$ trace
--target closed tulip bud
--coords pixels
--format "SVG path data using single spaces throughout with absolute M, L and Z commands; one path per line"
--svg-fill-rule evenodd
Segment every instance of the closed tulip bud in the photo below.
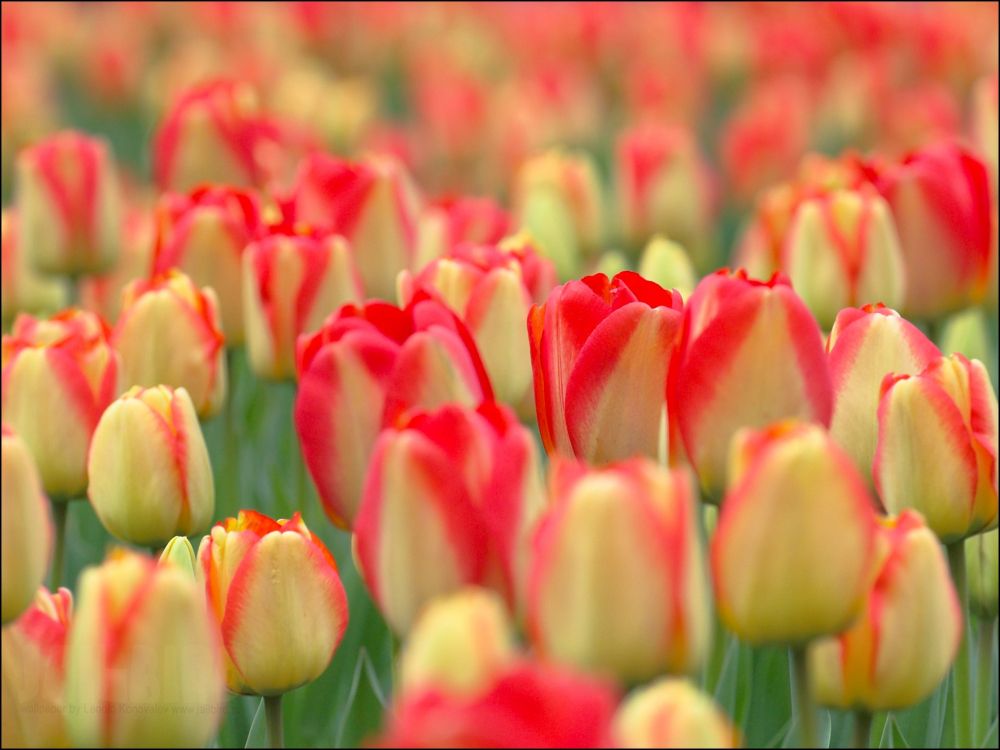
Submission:
M 182 93 L 168 111 L 154 139 L 153 152 L 153 169 L 156 183 L 161 190 L 188 191 L 204 183 L 227 184 L 244 187 L 260 183 L 262 179 L 258 153 L 254 154 L 255 133 L 259 128 L 259 115 L 255 93 L 248 84 L 236 81 L 222 80 L 199 85 Z
M 617 176 L 622 224 L 627 239 L 634 246 L 639 246 L 658 233 L 679 242 L 694 253 L 702 265 L 707 265 L 709 248 L 705 240 L 710 235 L 711 201 L 708 169 L 697 150 L 691 134 L 684 129 L 645 125 L 623 133 L 618 139 L 617 154 Z
M 685 679 L 664 678 L 630 695 L 619 708 L 615 718 L 615 734 L 618 746 L 624 748 L 733 748 L 739 746 L 738 733 L 725 715 L 710 698 Z
M 717 498 L 726 482 L 725 471 L 731 437 L 742 427 L 761 427 L 779 419 L 801 419 L 829 425 L 832 405 L 832 389 L 821 334 L 815 320 L 781 274 L 766 283 L 749 279 L 744 271 L 722 270 L 701 280 L 685 309 L 684 346 L 674 390 L 677 418 L 689 459 L 698 474 L 703 488 Z
M 891 372 L 917 374 L 941 354 L 936 346 L 915 326 L 884 305 L 879 304 L 842 310 L 838 315 L 828 341 L 828 360 L 834 395 L 833 413 L 830 425 L 830 436 L 847 453 L 870 486 L 873 482 L 872 466 L 878 434 L 877 412 L 883 378 Z
M 302 453 L 328 517 L 341 528 L 351 528 L 360 505 L 365 474 L 379 431 L 412 408 L 431 409 L 451 402 L 471 406 L 492 398 L 491 386 L 470 333 L 452 312 L 422 291 L 403 309 L 381 302 L 370 302 L 362 307 L 347 305 L 329 318 L 317 333 L 300 337 L 298 347 L 300 381 L 293 413 Z
M 785 421 L 760 431 L 744 430 L 734 438 L 730 466 L 730 488 L 724 500 L 710 550 L 717 605 L 722 622 L 741 639 L 753 644 L 803 644 L 814 638 L 842 631 L 860 613 L 870 580 L 875 551 L 876 529 L 873 501 L 849 458 L 835 445 L 820 426 Z
M 53 594 L 43 587 L 35 591 L 33 604 L 13 625 L 2 628 L 2 743 L 4 747 L 70 747 L 64 711 L 65 648 L 72 617 L 73 598 L 69 589 L 61 588 Z
M 532 276 L 545 275 L 554 283 L 555 273 L 550 261 L 535 254 L 530 245 L 522 245 L 516 251 L 506 251 L 502 245 L 461 245 L 447 256 L 433 261 L 414 277 L 404 270 L 399 277 L 399 295 L 401 304 L 407 304 L 418 289 L 428 290 L 438 297 L 462 319 L 472 335 L 498 399 L 519 408 L 530 397 L 532 385 L 531 362 L 528 335 L 525 324 L 533 299 L 528 285 Z
M 2 429 L 2 528 L 2 621 L 5 625 L 17 618 L 30 604 L 46 573 L 52 544 L 52 530 L 49 509 L 33 459 L 27 447 L 5 424 Z
M 413 269 L 422 269 L 434 259 L 445 256 L 463 244 L 498 244 L 508 234 L 511 227 L 511 220 L 508 214 L 490 198 L 460 196 L 439 201 L 427 207 L 420 218 L 418 228 L 417 254 Z
M 823 197 L 806 200 L 799 206 L 785 239 L 782 257 L 782 266 L 794 287 L 825 329 L 832 325 L 837 314 L 843 307 L 878 302 L 894 307 L 903 303 L 904 275 L 902 257 L 891 214 L 884 200 L 870 188 L 835 191 Z
M 69 636 L 66 666 L 66 713 L 70 736 L 75 746 L 108 747 L 201 747 L 213 739 L 224 709 L 225 685 L 219 646 L 200 587 L 187 573 L 171 566 L 158 566 L 147 556 L 119 549 L 112 552 L 104 564 L 84 570 L 80 578 L 78 607 Z
M 675 242 L 657 234 L 649 240 L 640 258 L 638 272 L 643 277 L 667 289 L 674 289 L 685 298 L 689 297 L 697 283 L 697 276 L 683 247 Z
M 245 248 L 256 236 L 261 228 L 260 211 L 256 197 L 251 193 L 227 186 L 199 187 L 188 194 L 170 194 L 161 199 L 157 214 L 158 232 L 153 263 L 153 272 L 160 275 L 175 267 L 187 274 L 197 285 L 212 288 L 218 296 L 223 331 L 229 345 L 240 345 L 244 339 L 243 305 L 241 275 L 241 259 Z
M 17 227 L 17 213 L 13 210 L 4 209 L 0 217 L 0 263 L 2 267 L 0 278 L 0 316 L 5 324 L 20 313 L 41 314 L 54 312 L 65 305 L 67 290 L 62 280 L 43 276 L 36 271 L 28 258 Z
M 149 276 L 153 250 L 153 220 L 145 210 L 135 210 L 127 215 L 124 225 L 121 252 L 114 266 L 105 274 L 82 277 L 77 282 L 82 306 L 112 323 L 117 320 L 121 311 L 123 292 L 130 282 Z
M 528 319 L 537 417 L 543 443 L 548 453 L 576 456 L 592 463 L 610 462 L 640 455 L 663 458 L 668 455 L 667 377 L 680 336 L 683 312 L 680 295 L 664 289 L 632 272 L 622 272 L 610 280 L 600 273 L 556 287 L 543 305 L 533 307 Z
M 960 146 L 943 141 L 913 152 L 897 163 L 872 166 L 868 174 L 890 206 L 899 236 L 905 269 L 905 312 L 916 317 L 937 317 L 984 298 L 988 286 L 992 244 L 994 236 L 990 181 L 987 167 L 980 157 Z
M 928 525 L 944 543 L 952 543 L 997 524 L 998 510 L 997 473 L 997 397 L 985 368 L 981 362 L 956 354 L 936 359 L 918 375 L 890 375 L 883 382 L 878 411 L 878 436 L 873 468 L 876 486 L 887 512 L 898 514 L 907 508 L 914 508 L 924 516 Z
M 947 561 L 936 538 L 916 512 L 906 511 L 897 518 L 883 520 L 876 575 L 860 615 L 850 627 L 836 636 L 819 640 L 810 646 L 808 657 L 812 691 L 819 703 L 833 707 L 871 712 L 903 709 L 918 703 L 931 694 L 946 676 L 956 655 L 962 635 L 963 621 L 961 607 L 949 573 Z
M 594 256 L 604 236 L 603 200 L 596 168 L 586 155 L 550 151 L 525 162 L 521 167 L 516 182 L 514 199 L 516 222 L 532 233 L 542 253 L 553 261 L 560 278 L 567 279 L 577 276 L 585 258 Z
M 219 628 L 225 649 L 227 684 L 231 691 L 245 694 L 278 695 L 317 679 L 328 666 L 348 624 L 348 605 L 335 560 L 319 538 L 308 529 L 297 512 L 290 520 L 275 521 L 254 511 L 244 510 L 238 516 L 216 524 L 202 541 L 198 553 L 198 575 L 205 588 L 211 612 Z
M 547 658 L 625 682 L 643 681 L 664 672 L 690 673 L 700 668 L 709 644 L 709 597 L 696 521 L 697 501 L 689 475 L 682 469 L 672 472 L 644 459 L 635 459 L 601 470 L 588 470 L 583 464 L 558 463 L 551 478 L 552 505 L 539 526 L 535 537 L 528 592 L 528 633 L 535 647 Z
M 410 693 L 396 706 L 386 727 L 376 741 L 377 747 L 446 748 L 511 748 L 612 747 L 611 723 L 617 699 L 615 691 L 608 684 L 548 665 L 524 662 L 506 671 L 486 689 L 473 694 L 453 694 L 433 688 Z
M 623 271 L 629 270 L 629 262 L 623 253 L 617 250 L 607 250 L 600 255 L 594 269 L 594 273 L 599 273 L 611 277 Z
M 468 588 L 434 600 L 422 611 L 408 637 L 400 659 L 400 695 L 428 688 L 459 694 L 473 694 L 487 688 L 515 659 L 515 648 L 512 629 L 503 601 L 497 594 L 484 589 Z
M 45 273 L 75 276 L 103 271 L 115 263 L 120 247 L 120 196 L 111 155 L 105 142 L 68 130 L 53 136 L 20 153 L 17 160 L 18 175 L 17 198 L 20 238 L 36 268 Z
M 190 397 L 184 388 L 172 389 L 166 386 L 145 389 L 135 386 L 110 405 L 103 414 L 95 431 L 88 459 L 89 486 L 88 496 L 97 515 L 107 530 L 117 538 L 137 545 L 160 546 L 177 534 L 187 535 L 199 532 L 209 525 L 214 511 L 215 497 L 212 470 L 207 449 Z
M 243 255 L 242 282 L 246 341 L 250 365 L 258 376 L 273 379 L 292 378 L 296 372 L 296 339 L 300 334 L 317 329 L 326 316 L 343 304 L 357 300 L 361 292 L 351 248 L 343 237 L 308 234 L 272 234 L 249 245 Z
M 384 431 L 377 442 L 369 465 L 362 504 L 353 524 L 363 579 L 390 627 L 399 635 L 409 632 L 420 610 L 432 599 L 470 585 L 484 585 L 500 592 L 510 606 L 519 599 L 524 576 L 529 532 L 543 505 L 533 438 L 508 409 L 487 402 L 475 410 L 452 405 L 432 412 L 417 412 Z
M 171 565 L 195 577 L 197 562 L 194 548 L 186 536 L 175 536 L 165 546 L 159 558 L 159 565 Z
M 303 161 L 287 208 L 293 220 L 342 235 L 350 242 L 366 298 L 394 299 L 396 278 L 399 272 L 412 266 L 416 251 L 420 199 L 412 180 L 401 163 L 380 155 L 354 164 L 325 154 L 313 154 Z
M 966 540 L 965 548 L 970 608 L 979 617 L 989 622 L 996 620 L 998 612 L 998 529 L 993 530 L 976 535 Z
M 217 297 L 212 289 L 198 289 L 189 277 L 174 269 L 165 274 L 132 282 L 124 291 L 122 311 L 110 341 L 121 356 L 123 381 L 131 386 L 152 387 L 161 384 L 186 389 L 200 417 L 208 418 L 219 412 L 225 399 L 227 380 L 224 340 L 220 327 Z
M 939 337 L 943 354 L 961 353 L 970 359 L 977 359 L 986 363 L 993 357 L 996 367 L 995 351 L 992 347 L 990 332 L 982 309 L 969 308 L 949 317 Z
M 46 493 L 55 501 L 79 497 L 87 487 L 87 455 L 93 430 L 105 408 L 117 396 L 119 385 L 119 356 L 109 345 L 107 328 L 98 316 L 71 308 L 45 321 L 22 314 L 15 322 L 11 334 L 2 338 L 2 419 L 18 433 L 33 455 Z

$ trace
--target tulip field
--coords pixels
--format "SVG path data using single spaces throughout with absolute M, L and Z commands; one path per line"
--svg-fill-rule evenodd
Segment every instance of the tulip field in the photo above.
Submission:
M 2 747 L 721 747 L 998 747 L 998 5 L 991 3 L 786 3 L 4 2 L 0 14 L 2 259 Z

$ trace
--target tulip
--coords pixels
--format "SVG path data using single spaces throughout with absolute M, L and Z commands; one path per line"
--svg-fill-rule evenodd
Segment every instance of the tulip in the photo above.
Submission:
M 783 276 L 777 275 L 765 283 L 749 279 L 744 271 L 723 270 L 702 279 L 685 308 L 684 343 L 678 373 L 674 381 L 675 411 L 689 458 L 705 490 L 717 497 L 725 483 L 725 469 L 731 437 L 742 427 L 761 427 L 779 419 L 796 418 L 829 425 L 832 403 L 832 389 L 820 331 L 811 314 Z
M 914 705 L 930 695 L 946 676 L 958 650 L 963 624 L 960 604 L 950 577 L 946 558 L 936 538 L 914 511 L 904 511 L 899 517 L 882 521 L 879 560 L 874 581 L 859 618 L 839 635 L 819 640 L 809 647 L 809 660 L 812 691 L 821 704 L 844 709 L 851 708 L 868 712 L 898 710 Z
M 106 274 L 82 277 L 77 282 L 82 307 L 97 314 L 111 323 L 117 320 L 121 311 L 122 299 L 125 288 L 130 282 L 149 276 L 153 247 L 153 220 L 145 210 L 134 210 L 127 214 L 122 232 L 121 252 L 114 266 Z
M 579 457 L 593 463 L 604 463 L 641 455 L 653 457 L 668 455 L 667 377 L 681 332 L 682 302 L 679 294 L 664 289 L 632 272 L 622 272 L 611 280 L 600 274 L 567 283 L 552 292 L 545 304 L 532 307 L 528 322 L 539 429 L 547 452 Z
M 172 565 L 195 577 L 196 575 L 197 560 L 194 548 L 186 536 L 175 536 L 165 546 L 159 558 L 158 565 Z
M 439 201 L 427 207 L 419 219 L 415 269 L 421 269 L 437 258 L 445 256 L 463 244 L 490 245 L 499 243 L 511 230 L 511 220 L 507 213 L 490 198 L 477 198 L 460 196 Z
M 525 570 L 529 532 L 543 505 L 533 438 L 508 409 L 489 402 L 474 410 L 452 404 L 431 412 L 415 412 L 387 428 L 379 437 L 370 460 L 362 502 L 354 522 L 357 557 L 364 581 L 390 627 L 399 635 L 409 632 L 420 610 L 435 597 L 453 592 L 466 585 L 484 585 L 500 592 L 510 605 L 519 599 Z
M 342 235 L 350 242 L 366 297 L 393 300 L 397 273 L 411 266 L 415 256 L 420 199 L 410 177 L 401 164 L 387 157 L 373 157 L 358 163 L 347 162 L 325 154 L 313 154 L 302 163 L 287 209 L 294 220 Z
M 1000 161 L 998 154 L 998 119 L 998 99 L 1000 92 L 998 85 L 998 76 L 995 72 L 991 75 L 982 78 L 974 85 L 972 99 L 972 134 L 973 140 L 991 171 L 991 179 L 995 190 L 998 185 L 998 165 Z
M 702 266 L 709 262 L 706 239 L 710 234 L 710 190 L 708 169 L 697 150 L 691 133 L 683 129 L 648 125 L 627 131 L 619 136 L 617 150 L 617 168 L 618 192 L 621 202 L 621 217 L 625 236 L 633 246 L 639 246 L 659 232 L 692 250 Z
M 421 613 L 407 639 L 399 664 L 399 683 L 401 696 L 426 688 L 432 688 L 457 694 L 473 694 L 489 687 L 514 659 L 515 649 L 512 630 L 503 601 L 498 595 L 485 589 L 468 588 L 432 601 Z
M 433 408 L 452 402 L 471 406 L 493 397 L 491 387 L 471 336 L 458 318 L 440 303 L 421 292 L 402 310 L 386 303 L 372 301 L 361 307 L 347 305 L 329 318 L 317 333 L 300 337 L 298 348 L 300 382 L 293 413 L 302 453 L 328 517 L 341 528 L 350 528 L 357 514 L 367 465 L 382 426 L 394 423 L 405 411 L 415 408 Z
M 151 388 L 133 387 L 106 409 L 95 429 L 88 460 L 89 487 L 88 496 L 97 515 L 107 530 L 117 538 L 137 545 L 160 546 L 177 534 L 190 535 L 208 527 L 214 511 L 215 497 L 212 470 L 208 453 L 191 399 L 184 388 L 172 389 L 163 385 Z
M 379 747 L 452 748 L 509 748 L 612 747 L 611 726 L 616 700 L 615 691 L 607 684 L 550 666 L 526 662 L 507 671 L 486 690 L 472 695 L 454 695 L 433 688 L 406 695 L 392 713 L 387 727 L 376 741 Z
M 170 108 L 154 138 L 153 153 L 153 169 L 156 183 L 161 190 L 187 191 L 204 183 L 228 184 L 243 187 L 258 184 L 262 179 L 259 157 L 254 151 L 259 121 L 255 92 L 244 82 L 221 80 L 203 84 L 184 92 Z
M 799 206 L 785 239 L 782 257 L 782 265 L 795 289 L 813 312 L 824 329 L 830 327 L 839 311 L 846 306 L 879 302 L 895 307 L 903 302 L 904 285 L 902 257 L 891 214 L 885 201 L 870 188 L 855 190 L 838 190 L 824 197 L 806 200 Z
M 722 622 L 741 639 L 753 644 L 789 644 L 797 647 L 816 637 L 842 632 L 861 611 L 871 578 L 876 542 L 874 503 L 854 465 L 818 425 L 785 421 L 759 431 L 743 430 L 734 438 L 730 462 L 730 483 L 711 544 L 710 557 L 718 609 Z
M 598 258 L 593 271 L 596 274 L 602 274 L 609 277 L 613 277 L 623 271 L 630 270 L 628 260 L 622 252 L 613 249 L 603 252 Z
M 226 656 L 226 681 L 231 692 L 275 696 L 317 679 L 328 666 L 348 623 L 348 605 L 335 560 L 317 536 L 309 530 L 297 512 L 290 520 L 275 521 L 255 511 L 243 510 L 237 516 L 216 524 L 201 543 L 198 553 L 198 576 L 206 592 L 211 613 L 220 630 Z
M 992 358 L 996 368 L 996 361 L 988 324 L 982 309 L 976 308 L 969 308 L 949 317 L 940 334 L 941 351 L 946 354 L 960 353 L 971 359 L 978 359 L 986 363 Z
M 111 343 L 121 356 L 123 380 L 130 385 L 148 387 L 164 384 L 188 390 L 199 416 L 205 418 L 213 416 L 221 409 L 226 393 L 226 366 L 224 340 L 220 327 L 217 298 L 212 288 L 198 290 L 189 277 L 175 269 L 163 275 L 134 281 L 124 290 L 122 312 L 112 334 Z
M 75 746 L 128 747 L 161 746 L 170 747 L 204 747 L 214 736 L 224 709 L 225 686 L 218 644 L 199 585 L 184 572 L 170 566 L 156 566 L 151 558 L 120 549 L 113 551 L 102 565 L 86 569 L 80 577 L 79 604 L 68 639 L 65 688 L 66 714 L 70 736 Z
M 941 142 L 911 153 L 897 163 L 869 166 L 868 175 L 891 208 L 900 240 L 905 269 L 905 312 L 917 317 L 938 317 L 968 304 L 980 302 L 987 292 L 993 237 L 990 178 L 985 164 L 980 157 L 960 146 Z
M 998 612 L 998 541 L 998 530 L 994 529 L 971 537 L 965 541 L 965 549 L 969 600 L 971 610 L 982 619 L 991 622 L 996 620 Z
M 878 434 L 873 469 L 876 485 L 885 508 L 892 514 L 898 514 L 907 508 L 914 508 L 924 516 L 927 524 L 946 545 L 997 525 L 998 503 L 997 480 L 997 397 L 982 362 L 956 354 L 937 358 L 918 375 L 890 375 L 883 382 L 878 411 Z
M 24 442 L 5 424 L 2 430 L 2 553 L 2 623 L 6 624 L 13 621 L 27 609 L 44 579 L 51 551 L 53 530 L 48 506 L 32 456 Z
M 20 238 L 35 267 L 42 272 L 72 276 L 103 271 L 113 264 L 119 253 L 119 196 L 112 158 L 105 142 L 68 130 L 53 136 L 19 153 L 17 162 L 18 176 L 17 200 Z
M 710 698 L 685 679 L 664 678 L 630 695 L 618 709 L 615 719 L 615 732 L 618 748 L 733 748 L 739 746 L 738 733 L 725 715 Z
M 660 235 L 655 235 L 648 242 L 639 261 L 638 274 L 666 289 L 675 289 L 685 298 L 689 297 L 697 283 L 697 276 L 687 254 L 682 246 Z
M 830 435 L 843 451 L 850 456 L 861 475 L 872 485 L 872 466 L 878 434 L 877 410 L 883 378 L 891 372 L 917 374 L 941 354 L 936 346 L 917 328 L 893 310 L 879 304 L 841 310 L 828 340 L 828 360 L 834 395 L 833 413 L 830 425 Z
M 117 396 L 119 379 L 119 357 L 109 345 L 107 327 L 96 315 L 71 308 L 45 321 L 22 314 L 15 322 L 11 334 L 2 338 L 2 408 L 4 421 L 16 431 L 33 455 L 46 493 L 55 501 L 81 496 L 87 486 L 86 462 L 91 436 L 104 409 Z
M 0 261 L 2 268 L 0 280 L 0 317 L 5 324 L 21 312 L 33 314 L 55 312 L 66 304 L 66 288 L 61 280 L 44 276 L 37 273 L 26 256 L 25 247 L 19 236 L 17 214 L 13 209 L 4 209 L 0 215 L 0 243 Z
M 170 194 L 161 198 L 157 213 L 157 235 L 153 267 L 154 274 L 163 274 L 175 266 L 187 274 L 197 285 L 211 287 L 218 296 L 223 330 L 229 345 L 240 345 L 244 339 L 243 304 L 241 278 L 241 259 L 245 248 L 261 230 L 260 208 L 254 194 L 227 186 L 210 186 L 196 189 L 187 194 Z
M 251 368 L 261 377 L 280 380 L 295 375 L 295 348 L 297 335 L 317 329 L 326 315 L 345 303 L 357 300 L 361 293 L 351 249 L 341 236 L 320 236 L 314 233 L 272 234 L 249 245 L 244 253 L 242 263 L 242 281 L 246 342 Z
M 528 631 L 533 644 L 545 657 L 624 682 L 643 681 L 663 672 L 692 673 L 702 664 L 709 642 L 709 599 L 696 523 L 697 501 L 689 475 L 683 470 L 671 472 L 645 459 L 635 459 L 601 470 L 588 470 L 584 465 L 567 462 L 557 464 L 551 479 L 552 505 L 536 532 L 529 579 Z
M 550 151 L 526 161 L 521 167 L 517 179 L 514 199 L 516 220 L 519 225 L 531 232 L 543 254 L 553 261 L 560 278 L 568 279 L 576 276 L 585 257 L 592 257 L 600 246 L 604 232 L 604 222 L 600 182 L 594 164 L 585 155 Z
M 509 252 L 504 245 L 461 245 L 448 256 L 433 261 L 414 277 L 404 270 L 399 276 L 400 304 L 407 304 L 418 288 L 431 291 L 459 316 L 472 334 L 498 399 L 518 407 L 530 397 L 532 381 L 528 335 L 525 324 L 533 299 L 529 284 L 539 285 L 537 277 L 545 277 L 542 286 L 555 286 L 555 273 L 550 261 L 538 256 L 530 245 L 524 244 Z
M 2 743 L 4 747 L 71 747 L 64 715 L 63 691 L 65 672 L 65 647 L 72 616 L 73 594 L 63 587 L 53 594 L 43 587 L 34 592 L 34 600 L 30 607 L 15 623 L 2 630 Z

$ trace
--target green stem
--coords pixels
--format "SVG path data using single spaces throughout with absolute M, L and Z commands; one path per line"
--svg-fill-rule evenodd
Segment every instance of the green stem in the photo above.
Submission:
M 989 620 L 984 618 L 978 618 L 978 627 L 976 651 L 977 667 L 976 678 L 974 722 L 974 740 L 977 747 L 983 747 L 989 730 L 991 714 L 991 683 L 993 660 L 993 632 L 996 625 L 996 619 Z
M 858 710 L 854 712 L 854 722 L 852 747 L 857 748 L 868 749 L 870 742 L 870 737 L 873 717 L 870 712 L 862 710 Z
M 268 745 L 271 748 L 284 748 L 283 731 L 282 708 L 282 694 L 270 696 L 264 696 L 264 703 L 267 729 Z
M 61 586 L 64 565 L 65 533 L 69 500 L 53 499 L 52 504 L 52 510 L 54 529 L 54 543 L 51 569 L 50 574 L 50 588 L 53 593 Z
M 806 658 L 806 645 L 793 647 L 791 651 L 794 673 L 793 697 L 798 718 L 800 737 L 800 746 L 807 748 L 816 748 L 816 718 L 809 685 Z
M 966 623 L 963 621 L 960 646 L 954 665 L 953 682 L 953 693 L 954 735 L 956 747 L 972 747 L 971 726 L 970 683 L 970 657 Z M 965 564 L 964 541 L 959 541 L 948 545 L 948 558 L 953 580 L 959 599 L 964 619 L 968 611 L 967 602 L 967 586 Z

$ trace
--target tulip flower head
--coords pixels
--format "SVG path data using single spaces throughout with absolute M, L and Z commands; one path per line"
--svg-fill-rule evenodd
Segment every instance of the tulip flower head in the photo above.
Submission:
M 65 306 L 66 288 L 61 280 L 45 276 L 37 272 L 26 254 L 24 244 L 20 237 L 16 210 L 5 208 L 0 215 L 0 260 L 3 269 L 0 278 L 0 317 L 4 323 L 14 319 L 18 313 L 41 314 L 51 313 Z
M 52 524 L 48 505 L 34 461 L 27 447 L 7 425 L 2 425 L 2 522 L 2 568 L 2 621 L 4 625 L 16 619 L 31 603 L 46 574 L 52 545 Z
M 292 519 L 275 521 L 253 510 L 243 510 L 238 516 L 216 524 L 202 541 L 198 553 L 198 576 L 205 590 L 211 614 L 218 628 L 225 649 L 226 681 L 232 693 L 278 695 L 317 679 L 329 664 L 349 622 L 347 602 L 335 560 L 319 538 L 308 529 L 297 512 Z
M 113 551 L 102 565 L 85 570 L 81 576 L 78 607 L 68 639 L 66 670 L 66 714 L 71 739 L 76 746 L 137 747 L 161 744 L 165 746 L 202 746 L 213 738 L 223 714 L 225 687 L 219 643 L 198 584 L 182 571 L 171 566 L 157 566 L 150 557 L 119 549 Z
M 878 434 L 873 469 L 876 486 L 886 511 L 897 515 L 907 508 L 917 509 L 944 543 L 954 542 L 996 525 L 998 516 L 997 468 L 998 424 L 997 397 L 983 363 L 958 354 L 935 359 L 918 375 L 889 375 L 884 379 L 878 410 Z
M 731 748 L 740 746 L 738 733 L 725 715 L 710 698 L 685 679 L 664 678 L 631 694 L 618 709 L 615 720 L 615 733 L 618 746 L 624 748 L 659 748 L 674 747 L 697 748 Z
M 4 421 L 16 431 L 33 455 L 46 493 L 54 500 L 79 497 L 87 488 L 87 456 L 92 434 L 104 409 L 118 395 L 121 359 L 110 345 L 108 328 L 97 315 L 70 308 L 46 320 L 23 315 L 16 319 L 10 335 L 3 336 L 0 358 L 2 362 L 2 408 Z
M 88 496 L 97 516 L 112 535 L 124 541 L 139 545 L 162 545 L 178 534 L 187 535 L 201 532 L 210 522 L 215 508 L 215 492 L 209 456 L 191 399 L 184 388 L 172 389 L 166 386 L 142 389 L 136 385 L 107 408 L 95 429 L 88 460 L 89 485 Z
M 996 620 L 998 612 L 998 591 L 1000 587 L 998 568 L 998 531 L 994 529 L 968 538 L 965 543 L 966 564 L 967 572 L 970 608 L 979 617 L 988 621 Z
M 785 421 L 759 431 L 743 430 L 734 438 L 730 462 L 730 488 L 723 502 L 710 553 L 717 607 L 723 623 L 743 640 L 755 644 L 777 643 L 799 645 L 819 636 L 837 633 L 846 628 L 861 610 L 869 586 L 876 547 L 874 502 L 850 460 L 817 425 Z
M 538 423 L 544 445 L 549 455 L 575 456 L 593 463 L 605 463 L 637 456 L 662 457 L 668 456 L 667 378 L 681 331 L 683 306 L 679 294 L 662 288 L 628 270 L 610 280 L 601 273 L 556 287 L 544 304 L 532 307 L 528 321 Z
M 161 384 L 188 390 L 199 416 L 204 418 L 213 416 L 221 409 L 226 395 L 227 377 L 224 342 L 215 292 L 211 288 L 198 289 L 189 277 L 175 269 L 164 274 L 134 281 L 124 290 L 121 314 L 112 334 L 111 343 L 121 356 L 123 381 L 131 386 L 151 387 Z
M 818 641 L 810 647 L 809 662 L 813 693 L 822 704 L 845 709 L 858 709 L 870 712 L 905 709 L 928 697 L 946 676 L 956 655 L 962 635 L 963 620 L 960 603 L 951 580 L 945 555 L 933 532 L 925 526 L 918 512 L 906 510 L 898 517 L 881 521 L 878 571 L 860 617 L 847 629 L 838 635 Z

